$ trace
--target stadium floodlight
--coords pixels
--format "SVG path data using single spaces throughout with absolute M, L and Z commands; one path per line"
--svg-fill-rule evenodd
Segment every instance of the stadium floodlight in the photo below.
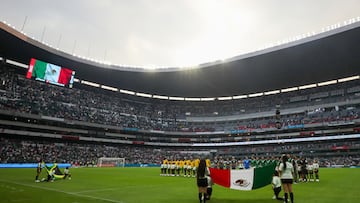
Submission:
M 118 91 L 118 88 L 116 88 L 104 85 L 101 85 L 101 88 L 104 89 L 116 92 Z
M 316 87 L 318 85 L 316 84 L 311 84 L 307 85 L 299 86 L 299 90 L 307 89 Z
M 274 90 L 272 91 L 264 92 L 264 95 L 269 95 L 276 94 L 280 93 L 280 90 Z
M 214 98 L 200 98 L 202 102 L 203 101 L 214 101 L 216 99 Z
M 81 84 L 83 84 L 94 87 L 100 87 L 100 84 L 99 84 L 92 82 L 83 80 L 82 79 Z
M 153 94 L 153 98 L 160 99 L 169 99 L 169 97 L 168 96 L 154 95 Z
M 151 94 L 141 93 L 137 92 L 136 95 L 137 96 L 149 98 L 153 97 L 152 96 Z
M 353 76 L 344 78 L 338 80 L 338 82 L 345 82 L 353 80 L 360 79 L 360 77 L 358 74 L 357 76 Z
M 201 101 L 201 99 L 199 98 L 185 98 L 185 101 Z
M 237 95 L 239 96 L 234 96 L 231 98 L 236 99 L 242 99 L 247 98 L 247 95 Z
M 289 88 L 281 89 L 281 92 L 284 93 L 298 90 L 298 87 L 293 87 Z
M 24 68 L 28 69 L 27 68 L 30 66 L 19 62 L 8 59 L 6 59 L 5 62 L 12 65 Z
M 217 99 L 221 101 L 226 100 L 232 100 L 232 97 L 230 96 L 226 97 L 218 97 Z
M 128 94 L 131 95 L 135 95 L 135 92 L 127 90 L 124 90 L 120 89 L 120 93 Z
M 316 84 L 319 86 L 324 86 L 334 84 L 338 83 L 337 82 L 337 80 L 331 80 L 329 81 L 323 82 Z
M 185 98 L 183 97 L 169 97 L 169 100 L 184 101 Z
M 249 94 L 248 97 L 256 97 L 261 96 L 265 93 L 252 93 L 254 94 Z

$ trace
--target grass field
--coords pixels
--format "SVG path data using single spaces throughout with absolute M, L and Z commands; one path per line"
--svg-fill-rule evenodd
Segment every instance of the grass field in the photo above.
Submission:
M 154 168 L 71 168 L 72 180 L 59 180 L 52 182 L 48 182 L 34 183 L 35 169 L 0 169 L 0 203 L 14 202 L 35 203 L 50 202 L 79 203 L 105 202 L 124 203 L 198 203 L 197 190 L 194 178 L 174 177 L 163 177 L 159 176 L 160 169 Z M 303 183 L 294 185 L 295 203 L 353 203 L 360 202 L 360 169 L 341 168 L 339 169 L 320 169 L 320 182 Z M 266 203 L 281 202 L 272 199 L 273 194 L 270 185 L 263 188 L 251 191 L 238 191 L 229 189 L 214 185 L 212 198 L 208 203 Z

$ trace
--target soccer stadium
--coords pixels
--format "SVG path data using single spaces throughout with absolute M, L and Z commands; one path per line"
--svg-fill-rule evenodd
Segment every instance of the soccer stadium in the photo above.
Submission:
M 271 176 L 278 168 L 283 154 L 288 155 L 294 168 L 294 200 L 299 203 L 358 202 L 360 185 L 360 128 L 360 17 L 328 27 L 319 33 L 306 35 L 277 45 L 223 60 L 215 61 L 188 68 L 168 68 L 155 70 L 139 69 L 93 60 L 59 50 L 30 37 L 5 22 L 0 23 L 0 202 L 105 202 L 126 203 L 199 202 L 196 181 L 198 159 L 206 159 L 212 180 L 215 184 L 206 184 L 214 190 L 207 202 L 222 203 L 247 202 L 274 202 Z M 240 179 L 233 182 L 233 174 L 240 174 L 247 170 L 253 174 L 252 180 Z

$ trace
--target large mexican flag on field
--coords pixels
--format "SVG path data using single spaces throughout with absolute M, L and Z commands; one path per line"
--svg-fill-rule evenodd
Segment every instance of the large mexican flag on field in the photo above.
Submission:
M 274 174 L 276 163 L 272 163 L 261 167 L 253 167 L 249 169 L 227 170 L 222 169 L 210 168 L 210 175 L 214 183 L 231 189 L 240 190 L 251 190 L 263 187 L 269 184 L 271 184 L 272 180 L 273 172 Z

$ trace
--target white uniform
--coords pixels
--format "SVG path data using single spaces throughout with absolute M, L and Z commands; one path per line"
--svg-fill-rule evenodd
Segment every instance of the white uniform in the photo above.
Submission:
M 313 162 L 313 169 L 315 173 L 317 183 L 318 181 L 319 183 L 319 173 L 318 175 L 319 171 L 319 165 L 316 161 L 314 164 Z
M 279 170 L 281 173 L 281 177 L 279 178 L 284 179 L 293 179 L 293 171 L 294 173 L 293 165 L 291 163 L 287 162 L 286 163 L 286 169 L 284 169 L 284 164 L 282 163 L 280 163 Z
M 314 171 L 318 171 L 319 167 L 319 164 L 317 163 L 313 163 L 313 167 Z
M 277 176 L 273 176 L 272 183 L 273 187 L 276 188 L 281 187 L 281 181 L 279 177 Z

